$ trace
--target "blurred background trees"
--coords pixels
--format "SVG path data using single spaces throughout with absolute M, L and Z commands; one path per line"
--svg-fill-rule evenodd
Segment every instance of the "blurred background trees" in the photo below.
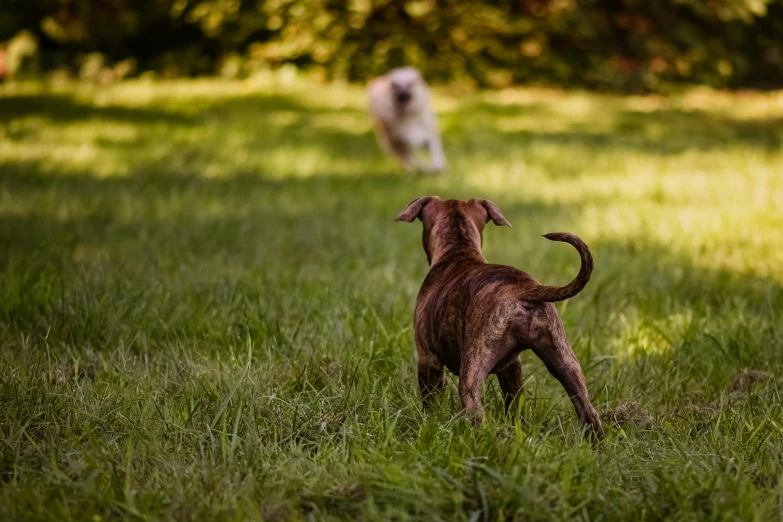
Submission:
M 418 66 L 434 82 L 459 82 L 482 87 L 502 87 L 520 82 L 630 91 L 662 91 L 681 84 L 701 84 L 731 88 L 783 88 L 783 0 L 311 0 L 0 0 L 0 41 L 5 42 L 5 68 L 9 76 L 50 70 L 72 71 L 88 78 L 112 79 L 149 71 L 165 76 L 222 75 L 241 76 L 290 63 L 323 79 L 362 81 L 401 64 Z

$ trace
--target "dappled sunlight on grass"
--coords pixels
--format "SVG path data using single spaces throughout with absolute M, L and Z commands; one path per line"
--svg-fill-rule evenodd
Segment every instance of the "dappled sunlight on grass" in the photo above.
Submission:
M 742 96 L 727 101 L 726 95 L 698 92 L 673 99 L 634 97 L 621 99 L 584 93 L 569 94 L 531 90 L 469 96 L 455 104 L 455 96 L 435 96 L 446 109 L 442 115 L 447 153 L 451 157 L 452 173 L 437 179 L 415 180 L 399 174 L 399 189 L 409 184 L 464 197 L 483 194 L 505 203 L 534 202 L 560 207 L 553 223 L 569 229 L 579 222 L 579 232 L 589 241 L 607 239 L 635 243 L 654 241 L 704 267 L 781 279 L 775 267 L 782 261 L 775 237 L 782 218 L 777 211 L 783 202 L 783 182 L 777 174 L 783 155 L 780 145 L 783 129 L 775 120 L 782 112 L 779 94 Z M 47 175 L 112 176 L 194 176 L 219 179 L 246 176 L 275 180 L 329 176 L 372 180 L 395 169 L 378 151 L 363 107 L 365 94 L 359 88 L 283 89 L 272 87 L 265 94 L 241 84 L 207 81 L 189 84 L 148 84 L 136 81 L 104 89 L 71 90 L 61 86 L 52 93 L 30 86 L 1 100 L 7 106 L 19 100 L 14 95 L 43 97 L 41 104 L 30 98 L 28 112 L 16 105 L 17 114 L 5 127 L 0 159 L 9 166 L 28 165 Z M 198 209 L 201 218 L 238 215 L 236 203 L 217 200 Z M 744 129 L 740 119 L 758 119 L 765 106 L 770 123 Z M 9 197 L 3 213 L 22 213 L 26 202 L 11 202 Z M 161 216 L 173 210 L 170 200 L 160 207 Z M 410 189 L 399 200 L 405 201 L 415 194 Z
M 780 279 L 774 267 L 782 260 L 774 238 L 780 224 L 783 182 L 777 174 L 781 159 L 781 125 L 773 120 L 782 112 L 779 94 L 740 96 L 727 103 L 726 96 L 700 92 L 675 99 L 629 97 L 622 99 L 584 93 L 566 94 L 550 91 L 505 91 L 461 100 L 438 96 L 447 109 L 443 116 L 447 152 L 452 159 L 452 172 L 444 177 L 415 183 L 470 198 L 474 192 L 507 201 L 539 202 L 561 206 L 562 222 L 578 222 L 585 239 L 606 238 L 632 242 L 654 240 L 691 259 L 694 264 Z M 151 85 L 136 81 L 101 90 L 73 91 L 61 87 L 53 96 L 29 86 L 22 94 L 46 100 L 27 116 L 23 111 L 5 126 L 0 158 L 7 164 L 33 164 L 39 172 L 60 175 L 124 176 L 149 174 L 229 178 L 238 175 L 280 180 L 318 176 L 361 177 L 383 175 L 395 167 L 378 153 L 363 106 L 364 92 L 355 88 L 324 87 L 316 95 L 305 88 L 293 89 L 294 95 L 273 89 L 265 95 L 239 84 L 209 81 L 190 84 Z M 733 124 L 743 118 L 758 118 L 764 106 L 772 124 L 746 130 Z M 200 209 L 204 216 L 217 216 L 222 203 Z M 725 136 L 740 139 L 724 143 Z M 732 106 L 731 118 L 723 113 Z
M 783 362 L 783 235 L 783 95 L 690 92 L 674 98 L 623 97 L 529 89 L 464 95 L 435 91 L 451 171 L 439 177 L 406 175 L 378 151 L 360 87 L 208 81 L 154 83 L 135 81 L 109 87 L 18 85 L 0 89 L 0 216 L 0 429 L 8 442 L 0 458 L 31 505 L 58 496 L 104 499 L 111 484 L 132 484 L 135 503 L 149 518 L 164 517 L 164 497 L 187 503 L 195 513 L 208 513 L 214 499 L 231 503 L 239 490 L 303 513 L 301 497 L 320 499 L 336 518 L 351 518 L 373 502 L 421 514 L 420 519 L 463 520 L 467 501 L 485 498 L 526 498 L 538 510 L 519 512 L 532 520 L 556 503 L 572 518 L 642 519 L 642 506 L 678 505 L 685 518 L 700 511 L 704 499 L 732 499 L 719 511 L 736 520 L 778 516 L 776 482 L 783 453 L 783 432 L 770 419 L 780 418 L 779 379 L 768 379 L 739 394 L 731 381 L 747 367 L 775 374 Z M 601 412 L 632 401 L 650 418 L 646 425 L 607 423 L 608 441 L 599 452 L 581 441 L 568 398 L 531 352 L 522 353 L 526 389 L 520 408 L 526 422 L 502 416 L 500 392 L 493 378 L 486 388 L 488 423 L 476 430 L 460 419 L 456 380 L 450 379 L 445 399 L 428 415 L 419 406 L 412 328 L 413 301 L 427 270 L 419 226 L 392 222 L 399 210 L 415 197 L 434 193 L 446 198 L 488 197 L 498 204 L 514 228 L 488 226 L 483 235 L 486 259 L 522 268 L 544 284 L 566 284 L 579 268 L 573 248 L 540 237 L 550 231 L 571 231 L 586 240 L 596 259 L 591 283 L 578 296 L 558 305 L 569 339 L 584 366 L 594 404 Z M 110 498 L 113 506 L 128 506 L 123 487 Z M 51 476 L 70 476 L 67 488 Z

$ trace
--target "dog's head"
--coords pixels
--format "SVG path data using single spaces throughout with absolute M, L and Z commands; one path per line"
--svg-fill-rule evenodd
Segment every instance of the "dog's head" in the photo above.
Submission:
M 391 89 L 392 102 L 396 110 L 401 113 L 415 113 L 425 109 L 428 104 L 428 91 L 425 83 L 420 73 L 417 69 L 411 67 L 396 68 L 388 73 L 388 77 Z
M 394 220 L 412 223 L 417 218 L 423 222 L 423 246 L 429 263 L 436 261 L 448 252 L 458 252 L 462 250 L 476 252 L 480 255 L 483 241 L 483 229 L 490 220 L 497 226 L 511 226 L 495 204 L 485 199 L 472 199 L 468 201 L 452 200 L 443 201 L 437 196 L 429 196 L 415 199 L 404 208 Z

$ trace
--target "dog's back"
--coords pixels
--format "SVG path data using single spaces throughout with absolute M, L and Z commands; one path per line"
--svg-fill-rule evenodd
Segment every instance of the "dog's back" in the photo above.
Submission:
M 450 370 L 459 376 L 461 355 L 468 321 L 490 321 L 497 325 L 509 325 L 509 318 L 543 305 L 527 303 L 522 297 L 533 288 L 540 285 L 532 276 L 515 268 L 503 265 L 482 263 L 478 261 L 463 261 L 452 263 L 445 261 L 432 266 L 418 294 L 414 320 L 414 326 L 418 340 L 430 346 L 440 347 L 439 355 Z

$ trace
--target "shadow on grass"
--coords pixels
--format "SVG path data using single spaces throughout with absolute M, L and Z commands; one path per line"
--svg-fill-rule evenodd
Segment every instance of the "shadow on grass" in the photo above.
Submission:
M 190 105 L 186 99 L 175 104 L 179 111 L 167 110 L 162 107 L 154 108 L 122 106 L 115 103 L 102 106 L 82 102 L 70 94 L 45 93 L 0 96 L 0 115 L 7 120 L 35 116 L 44 116 L 55 122 L 70 122 L 97 119 L 113 120 L 131 123 L 153 123 L 157 121 L 183 125 L 196 124 L 207 119 L 223 120 L 230 121 L 235 118 L 246 119 L 255 112 L 261 115 L 269 113 L 290 112 L 301 113 L 303 125 L 308 123 L 308 117 L 319 114 L 342 114 L 365 115 L 366 111 L 350 107 L 337 108 L 304 103 L 295 96 L 276 93 L 268 94 L 255 94 L 232 97 L 216 100 L 195 98 Z M 269 123 L 261 120 L 258 125 Z M 194 109 L 195 115 L 186 109 Z
M 64 139 L 53 145 L 77 148 L 89 145 L 95 152 L 97 162 L 110 168 L 111 172 L 138 173 L 166 171 L 166 175 L 201 175 L 207 167 L 235 177 L 251 171 L 272 176 L 303 175 L 338 175 L 333 163 L 338 160 L 341 169 L 352 168 L 352 175 L 365 170 L 377 173 L 384 160 L 373 135 L 369 118 L 364 111 L 348 108 L 340 109 L 304 104 L 292 96 L 277 94 L 247 96 L 217 100 L 199 99 L 189 104 L 187 99 L 169 103 L 157 109 L 108 105 L 103 107 L 86 104 L 69 95 L 41 94 L 0 97 L 0 112 L 5 118 L 0 124 L 32 116 L 40 116 L 51 122 L 46 124 L 32 123 L 23 127 L 9 125 L 3 137 L 21 148 L 29 144 L 38 147 L 46 147 L 52 138 L 48 132 L 59 125 L 87 122 L 92 126 L 79 128 L 80 142 L 64 133 Z M 68 167 L 72 157 L 69 155 L 48 167 L 56 172 Z M 129 132 L 126 126 L 119 133 L 111 126 L 116 123 L 134 126 L 137 132 Z M 73 154 L 74 162 L 82 161 L 79 154 Z
M 116 105 L 98 106 L 80 102 L 70 95 L 62 94 L 36 94 L 28 95 L 0 96 L 0 115 L 6 120 L 34 116 L 41 116 L 55 122 L 72 122 L 99 119 L 113 120 L 131 123 L 153 123 L 160 122 L 185 125 L 192 123 L 193 119 L 182 113 L 165 111 L 161 109 L 133 108 Z

